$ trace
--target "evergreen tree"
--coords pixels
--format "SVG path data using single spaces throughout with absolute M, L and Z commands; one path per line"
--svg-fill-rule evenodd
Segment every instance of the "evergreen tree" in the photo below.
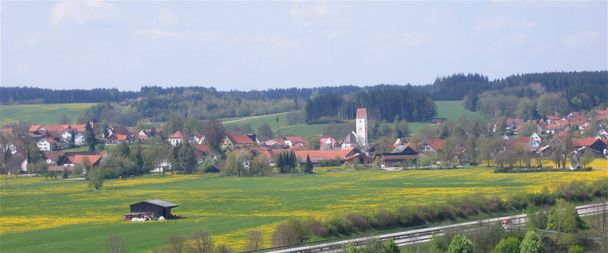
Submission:
M 91 152 L 95 151 L 95 147 L 97 143 L 97 140 L 96 140 L 93 128 L 90 122 L 86 124 L 85 135 L 85 139 L 87 143 L 89 151 L 90 152 Z
M 304 172 L 307 173 L 312 174 L 313 172 L 313 165 L 309 156 L 310 155 L 307 155 L 305 167 Z

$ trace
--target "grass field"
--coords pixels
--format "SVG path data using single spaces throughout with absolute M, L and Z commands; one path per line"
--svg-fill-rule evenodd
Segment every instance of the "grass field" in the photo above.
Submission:
M 282 135 L 288 134 L 301 136 L 320 135 L 327 124 L 319 124 L 309 125 L 305 124 L 287 125 L 286 113 L 279 113 L 281 114 L 276 114 L 260 116 L 228 118 L 222 119 L 223 122 L 228 125 L 233 124 L 249 124 L 254 131 L 261 125 L 265 123 L 269 124 L 275 133 L 276 135 L 277 117 L 279 118 L 278 125 Z M 447 118 L 449 120 L 457 120 L 463 116 L 468 119 L 482 118 L 481 113 L 469 111 L 465 109 L 462 101 L 436 101 L 437 113 L 437 117 Z M 408 125 L 412 133 L 417 133 L 425 127 L 434 127 L 428 122 L 409 122 Z
M 453 197 L 482 194 L 505 196 L 516 193 L 540 191 L 543 187 L 574 180 L 590 181 L 608 178 L 608 170 L 596 170 L 589 172 L 512 173 L 492 173 L 491 169 L 473 168 L 469 169 L 389 172 L 376 170 L 364 171 L 320 172 L 313 175 L 280 176 L 247 178 L 225 177 L 214 175 L 183 175 L 149 176 L 123 180 L 108 180 L 101 191 L 95 192 L 88 189 L 85 181 L 47 181 L 43 178 L 0 177 L 0 252 L 105 252 L 107 240 L 113 235 L 122 237 L 129 253 L 147 251 L 166 243 L 166 238 L 169 233 L 188 234 L 196 229 L 206 228 L 214 235 L 215 241 L 228 243 L 239 250 L 246 231 L 257 228 L 264 232 L 266 246 L 270 241 L 270 235 L 275 224 L 292 217 L 307 217 L 324 218 L 350 211 L 367 212 L 381 207 L 394 208 L 399 206 L 443 202 Z M 133 223 L 122 221 L 122 215 L 127 212 L 129 204 L 154 197 L 180 204 L 173 212 L 187 218 L 160 222 Z
M 62 116 L 67 115 L 75 124 L 76 119 L 81 113 L 94 105 L 94 103 L 74 103 L 70 104 L 38 104 L 16 105 L 0 105 L 0 125 L 13 124 L 21 121 L 25 121 L 37 124 L 48 124 L 59 123 Z

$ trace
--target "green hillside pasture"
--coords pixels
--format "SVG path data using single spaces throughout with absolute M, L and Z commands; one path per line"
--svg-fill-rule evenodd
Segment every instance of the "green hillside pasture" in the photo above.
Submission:
M 323 129 L 328 125 L 324 124 L 316 124 L 310 125 L 304 124 L 288 125 L 286 119 L 287 113 L 280 113 L 278 114 L 274 114 L 259 116 L 245 117 L 227 118 L 222 120 L 226 125 L 235 124 L 249 124 L 254 132 L 261 125 L 265 123 L 269 124 L 272 128 L 274 133 L 277 134 L 277 124 L 278 124 L 281 135 L 288 135 L 286 134 L 302 136 L 318 135 L 322 134 Z M 437 117 L 447 118 L 449 120 L 457 120 L 463 116 L 468 119 L 474 119 L 483 117 L 477 112 L 473 112 L 465 109 L 462 101 L 436 101 Z M 410 131 L 414 134 L 418 133 L 422 129 L 426 127 L 434 127 L 428 122 L 409 122 Z M 277 116 L 280 121 L 276 122 Z
M 457 120 L 463 116 L 468 119 L 475 119 L 484 117 L 478 112 L 475 112 L 465 109 L 463 101 L 436 101 L 437 117 L 447 118 L 449 120 Z
M 15 105 L 0 105 L 0 125 L 4 125 L 17 123 L 20 121 L 25 121 L 37 124 L 50 124 L 59 123 L 62 116 L 67 115 L 74 124 L 77 118 L 81 113 L 95 105 L 94 103 L 71 103 L 69 104 L 37 104 Z
M 126 246 L 126 252 L 146 252 L 165 244 L 169 234 L 189 235 L 193 230 L 205 228 L 211 232 L 215 241 L 227 243 L 236 250 L 241 250 L 247 230 L 258 229 L 264 233 L 264 245 L 269 246 L 271 233 L 277 223 L 292 218 L 313 218 L 324 219 L 349 212 L 368 212 L 384 207 L 389 209 L 405 206 L 423 205 L 444 202 L 455 197 L 485 194 L 505 197 L 516 193 L 540 191 L 544 187 L 574 180 L 593 181 L 608 177 L 606 169 L 587 172 L 520 173 L 493 173 L 491 169 L 479 168 L 466 169 L 386 172 L 379 170 L 331 172 L 321 171 L 312 175 L 305 175 L 237 178 L 214 175 L 176 175 L 139 177 L 123 180 L 107 180 L 100 191 L 89 190 L 85 181 L 48 181 L 43 178 L 18 178 L 8 176 L 0 177 L 0 252 L 107 252 L 107 240 L 115 235 L 122 238 Z M 175 220 L 135 223 L 122 220 L 123 215 L 129 211 L 129 205 L 138 201 L 156 198 L 180 204 L 172 212 L 185 218 Z

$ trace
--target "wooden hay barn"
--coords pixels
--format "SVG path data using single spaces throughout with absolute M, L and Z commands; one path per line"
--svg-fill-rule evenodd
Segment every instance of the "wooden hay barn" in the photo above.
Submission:
M 171 213 L 172 208 L 178 207 L 177 204 L 157 199 L 152 200 L 148 200 L 135 203 L 130 205 L 130 214 L 125 215 L 125 219 L 130 219 L 130 217 L 137 217 L 142 218 L 157 219 L 162 216 L 166 219 L 173 218 L 175 217 Z

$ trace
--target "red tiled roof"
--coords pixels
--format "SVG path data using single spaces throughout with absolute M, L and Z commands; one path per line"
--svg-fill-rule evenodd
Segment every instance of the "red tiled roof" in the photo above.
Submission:
M 67 157 L 70 163 L 73 164 L 81 164 L 86 156 L 86 158 L 88 158 L 90 166 L 91 165 L 93 165 L 99 162 L 102 158 L 103 157 L 99 154 L 93 154 L 87 155 L 78 154 L 74 155 L 67 155 Z
M 552 121 L 556 121 L 560 120 L 560 117 L 558 117 L 553 115 L 549 115 L 551 116 L 547 116 L 547 119 Z
M 261 155 L 265 157 L 269 160 L 272 159 L 272 155 L 270 151 L 270 150 L 263 148 L 259 148 L 255 151 L 260 155 Z
M 43 139 L 52 144 L 57 144 L 57 142 L 54 138 L 50 137 L 47 137 Z
M 40 125 L 39 129 L 44 129 L 49 132 L 61 132 L 67 129 L 67 128 L 71 126 L 68 124 L 47 124 L 43 125 Z
M 445 147 L 446 143 L 446 141 L 441 139 L 431 139 L 424 141 L 423 144 L 426 144 L 435 150 L 438 150 Z
M 48 152 L 44 152 L 45 157 L 53 161 L 58 161 L 59 159 L 63 154 L 63 152 L 57 151 L 46 151 Z
M 588 147 L 594 144 L 600 138 L 590 137 L 588 138 L 574 138 L 573 137 L 572 142 L 575 147 Z
M 308 155 L 312 161 L 325 161 L 338 159 L 345 160 L 352 158 L 352 156 L 347 156 L 353 151 L 353 147 L 348 149 L 336 150 L 295 150 L 293 151 L 296 155 L 299 161 L 305 161 Z
M 33 132 L 37 131 L 40 127 L 40 125 L 31 125 L 28 131 L 29 132 Z
M 252 144 L 256 143 L 247 135 L 243 134 L 232 134 L 226 136 L 235 144 Z
M 86 124 L 73 124 L 75 125 L 70 125 L 73 130 L 79 132 L 85 132 L 86 130 Z
M 206 154 L 209 153 L 209 146 L 206 144 L 192 144 L 192 146 L 196 151 L 201 152 Z
M 116 140 L 120 141 L 124 141 L 128 140 L 128 135 L 124 134 L 115 134 L 116 138 Z
M 367 118 L 366 108 L 358 108 L 356 114 L 356 118 Z
M 181 138 L 185 138 L 185 136 L 181 131 L 177 131 L 175 132 L 170 136 L 168 137 L 174 139 Z

